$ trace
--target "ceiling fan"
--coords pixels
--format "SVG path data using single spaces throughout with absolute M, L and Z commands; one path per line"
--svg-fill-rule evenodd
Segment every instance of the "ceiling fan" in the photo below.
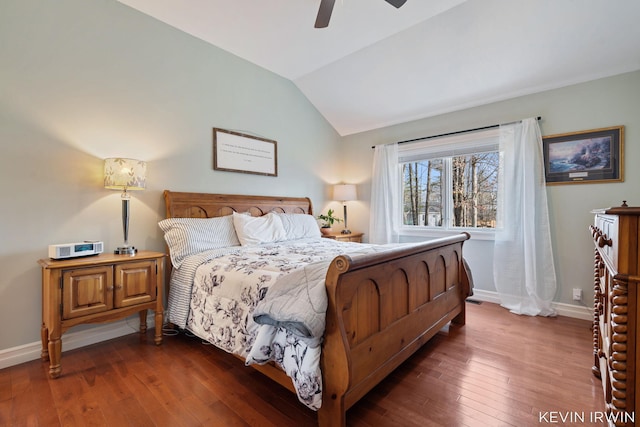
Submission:
M 321 2 L 315 24 L 315 28 L 324 28 L 328 26 L 331 17 L 332 11 L 336 0 L 321 0 Z M 384 0 L 388 3 L 397 8 L 399 8 L 408 0 Z

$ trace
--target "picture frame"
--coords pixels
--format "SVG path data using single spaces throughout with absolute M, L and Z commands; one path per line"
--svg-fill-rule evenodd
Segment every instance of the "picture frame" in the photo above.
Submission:
M 277 141 L 233 131 L 217 128 L 213 128 L 213 169 L 221 171 L 235 172 L 253 174 L 276 177 L 278 173 L 277 168 Z
M 543 136 L 543 148 L 545 171 L 546 185 L 589 183 L 616 182 L 624 181 L 623 169 L 624 165 L 624 126 L 611 127 L 547 136 Z

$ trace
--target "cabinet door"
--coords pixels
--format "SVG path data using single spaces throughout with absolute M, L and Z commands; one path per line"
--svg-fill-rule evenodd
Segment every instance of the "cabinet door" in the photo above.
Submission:
M 104 266 L 64 271 L 63 274 L 62 296 L 63 300 L 63 319 L 69 319 L 110 310 L 113 308 L 113 266 Z
M 114 304 L 116 308 L 129 306 L 154 301 L 156 298 L 156 260 L 145 261 L 119 264 L 115 266 L 115 285 Z

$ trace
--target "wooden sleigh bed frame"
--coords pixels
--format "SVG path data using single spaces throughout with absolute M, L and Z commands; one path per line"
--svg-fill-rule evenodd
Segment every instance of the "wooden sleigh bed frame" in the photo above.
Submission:
M 464 266 L 462 248 L 469 235 L 463 233 L 456 236 L 444 238 L 369 255 L 353 260 L 348 256 L 339 256 L 331 262 L 326 278 L 328 304 L 321 362 L 323 385 L 322 405 L 317 414 L 320 427 L 346 427 L 346 411 L 449 322 L 459 325 L 465 324 L 465 300 L 470 293 L 469 276 Z M 300 198 L 192 193 L 164 191 L 167 218 L 180 217 L 217 217 L 239 212 L 249 212 L 255 217 L 272 211 L 279 212 L 313 214 L 310 198 Z M 293 392 L 292 380 L 275 365 L 251 365 Z

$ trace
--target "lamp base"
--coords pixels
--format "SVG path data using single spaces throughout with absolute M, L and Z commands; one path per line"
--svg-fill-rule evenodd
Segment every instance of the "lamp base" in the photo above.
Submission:
M 345 229 L 341 231 L 341 234 L 350 234 L 353 232 L 349 231 L 351 230 Z
M 127 246 L 125 247 L 118 247 L 118 248 L 114 250 L 114 254 L 127 255 L 134 255 L 137 253 L 137 249 L 135 247 L 131 246 Z

